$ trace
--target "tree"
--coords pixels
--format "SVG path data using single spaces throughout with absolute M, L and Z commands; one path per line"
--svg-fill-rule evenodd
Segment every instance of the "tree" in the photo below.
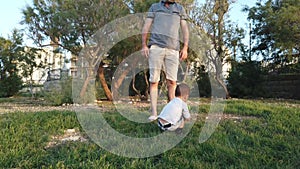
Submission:
M 113 19 L 123 16 L 129 13 L 129 10 L 123 1 L 115 0 L 106 0 L 102 1 L 96 0 L 71 0 L 67 1 L 53 0 L 35 0 L 32 7 L 29 6 L 23 10 L 24 18 L 23 24 L 26 24 L 29 30 L 31 39 L 33 39 L 35 43 L 42 47 L 44 46 L 55 45 L 71 52 L 73 55 L 78 56 L 84 47 L 90 46 L 89 42 L 89 38 L 93 36 L 97 30 Z M 108 99 L 111 100 L 112 96 L 107 84 L 102 66 L 103 62 L 99 63 L 99 54 L 101 58 L 105 53 L 98 53 L 101 47 L 100 43 L 96 48 L 89 48 L 92 50 L 86 53 L 85 59 L 89 65 L 88 65 L 91 69 L 85 73 L 89 74 L 85 78 L 80 95 L 84 95 L 89 81 L 94 75 L 93 69 L 96 67 L 100 70 L 97 71 L 102 86 Z M 50 43 L 44 43 L 50 41 Z
M 224 63 L 223 62 L 226 57 L 226 52 L 224 48 L 224 40 L 225 28 L 224 17 L 226 13 L 227 13 L 229 8 L 229 4 L 227 0 L 215 0 L 214 8 L 213 9 L 213 13 L 215 14 L 216 18 L 213 19 L 213 36 L 216 38 L 213 38 L 213 46 L 217 53 L 217 57 L 221 60 L 219 62 L 215 59 L 212 59 L 213 64 L 215 65 L 216 73 L 216 79 L 218 83 L 222 86 L 226 94 L 226 97 L 229 97 L 229 93 L 227 88 L 222 78 L 222 68 L 223 66 L 218 64 L 220 63 Z
M 22 35 L 16 30 L 14 30 L 12 35 L 13 36 L 8 39 L 6 39 L 2 37 L 0 37 L 0 97 L 7 97 L 12 96 L 18 92 L 21 89 L 22 85 L 22 79 L 19 74 L 20 70 L 19 66 L 18 68 L 18 63 L 20 62 L 22 55 L 23 48 L 22 47 Z
M 228 19 L 228 14 L 230 5 L 234 1 L 224 0 L 206 0 L 206 3 L 197 10 L 192 13 L 194 20 L 195 24 L 202 28 L 205 33 L 209 36 L 211 40 L 211 44 L 206 54 L 207 61 L 206 68 L 211 66 L 212 63 L 214 70 L 208 70 L 211 72 L 215 72 L 213 76 L 218 84 L 222 87 L 226 94 L 226 97 L 230 97 L 229 92 L 225 83 L 225 80 L 222 74 L 222 70 L 223 64 L 231 60 L 227 60 L 230 56 L 230 50 L 232 49 L 234 56 L 236 56 L 237 49 L 242 47 L 241 39 L 242 40 L 244 36 L 244 31 L 237 26 L 234 26 Z
M 247 46 L 241 41 L 245 38 L 245 31 L 244 29 L 239 27 L 233 23 L 228 23 L 226 27 L 226 32 L 224 36 L 226 48 L 227 47 L 232 50 L 231 51 L 232 55 L 233 55 L 231 59 L 234 61 L 237 61 L 238 57 L 245 57 L 248 52 L 247 50 Z
M 124 80 L 129 73 L 136 67 L 139 60 L 141 60 L 140 56 L 131 57 L 130 63 L 131 64 L 126 66 L 127 62 L 123 62 L 125 57 L 135 53 L 136 52 L 140 53 L 141 45 L 141 37 L 137 35 L 137 36 L 128 37 L 117 44 L 109 51 L 109 56 L 113 61 L 110 67 L 111 70 L 117 74 L 112 75 L 111 73 L 111 77 L 115 76 L 113 77 L 117 80 L 114 80 L 113 87 L 114 91 L 113 92 L 113 98 L 117 100 L 119 96 L 119 94 L 118 90 Z M 115 72 L 117 70 L 113 67 L 117 67 L 118 66 L 124 68 L 123 71 L 117 72 Z M 135 76 L 133 76 L 133 80 L 135 80 Z M 134 84 L 135 83 L 131 84 L 134 85 Z M 140 72 L 135 72 L 138 73 Z
M 132 13 L 140 13 L 147 12 L 149 8 L 153 3 L 157 2 L 157 0 L 146 0 L 148 1 L 140 0 L 124 0 L 125 4 L 127 4 L 128 7 Z
M 299 41 L 300 35 L 300 11 L 300 4 L 298 0 L 287 0 L 283 1 L 279 0 L 269 0 L 264 3 L 258 2 L 255 7 L 245 9 L 248 13 L 248 18 L 252 23 L 253 27 L 251 31 L 251 37 L 255 43 L 252 49 L 252 51 L 259 55 L 263 56 L 264 60 L 271 64 L 271 69 L 274 69 L 276 67 L 282 67 L 298 59 L 299 63 L 300 51 Z

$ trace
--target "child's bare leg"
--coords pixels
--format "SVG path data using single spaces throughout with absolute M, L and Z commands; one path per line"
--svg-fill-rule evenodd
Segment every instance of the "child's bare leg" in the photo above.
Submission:
M 182 119 L 181 125 L 177 128 L 183 128 L 185 123 L 184 119 L 183 121 Z
M 183 118 L 180 125 L 175 131 L 175 133 L 178 134 L 182 134 L 183 132 L 183 128 L 185 123 Z

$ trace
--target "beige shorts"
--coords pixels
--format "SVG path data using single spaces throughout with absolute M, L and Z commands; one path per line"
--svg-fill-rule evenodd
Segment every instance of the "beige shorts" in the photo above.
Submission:
M 166 75 L 166 79 L 174 81 L 177 81 L 177 77 L 179 62 L 179 52 L 175 50 L 172 49 L 162 48 L 158 46 L 154 45 L 152 45 L 150 49 L 149 62 L 150 76 L 149 81 L 152 82 L 159 82 L 161 70 L 163 70 L 164 71 Z

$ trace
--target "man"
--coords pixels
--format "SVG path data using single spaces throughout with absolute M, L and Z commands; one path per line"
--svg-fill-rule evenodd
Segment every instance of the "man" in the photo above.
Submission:
M 185 60 L 187 57 L 187 55 L 189 36 L 188 26 L 186 21 L 187 15 L 184 8 L 173 0 L 165 0 L 158 3 L 154 3 L 150 8 L 142 31 L 142 48 L 143 54 L 147 57 L 149 61 L 150 75 L 149 82 L 150 80 L 150 91 L 151 113 L 149 120 L 152 121 L 157 119 L 157 107 L 158 87 L 158 83 L 160 79 L 160 72 L 163 67 L 166 74 L 168 93 L 168 98 L 170 102 L 175 96 L 175 91 L 176 85 L 179 60 Z M 179 32 L 180 26 L 183 34 L 183 49 L 179 52 L 180 48 L 179 37 Z M 147 36 L 150 30 L 151 36 L 147 45 Z

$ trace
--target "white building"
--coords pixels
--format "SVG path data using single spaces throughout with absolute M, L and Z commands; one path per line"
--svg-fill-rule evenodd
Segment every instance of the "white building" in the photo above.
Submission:
M 35 57 L 35 61 L 38 65 L 42 64 L 44 68 L 35 68 L 31 77 L 26 77 L 28 78 L 23 77 L 23 82 L 28 83 L 32 83 L 38 85 L 42 85 L 46 81 L 50 79 L 59 79 L 61 70 L 66 69 L 68 69 L 68 65 L 66 62 L 68 55 L 67 53 L 54 53 L 53 48 L 54 47 L 45 47 L 43 48 L 37 52 L 38 57 Z

